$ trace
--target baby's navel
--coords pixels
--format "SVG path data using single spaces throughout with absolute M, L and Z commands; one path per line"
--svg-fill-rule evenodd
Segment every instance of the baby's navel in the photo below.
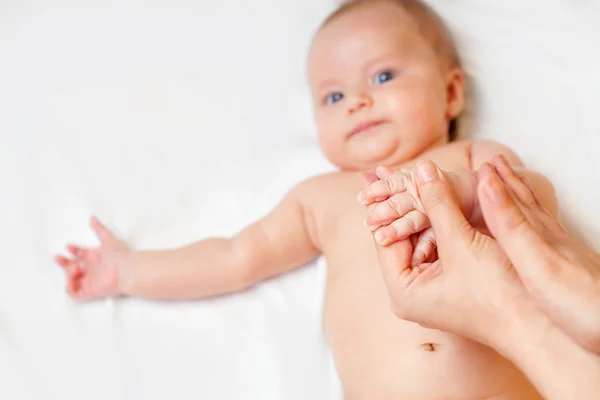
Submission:
M 425 344 L 421 344 L 421 347 L 424 351 L 429 352 L 435 352 L 437 349 L 438 345 L 434 343 L 423 343 Z

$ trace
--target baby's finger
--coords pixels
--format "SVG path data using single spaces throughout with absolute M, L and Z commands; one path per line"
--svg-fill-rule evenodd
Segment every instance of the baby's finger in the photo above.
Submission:
M 76 261 L 65 257 L 60 255 L 59 255 L 55 257 L 55 261 L 62 267 L 69 276 L 71 276 L 77 272 L 80 269 Z
M 66 291 L 71 297 L 76 298 L 78 297 L 78 293 L 80 290 L 80 279 L 69 279 L 67 283 L 66 290 Z
M 359 180 L 360 178 L 361 189 L 365 189 L 367 187 L 371 184 L 375 182 L 379 179 L 375 173 L 373 172 L 367 171 L 369 172 L 362 172 L 360 175 Z
M 404 216 L 409 212 L 417 208 L 417 203 L 412 195 L 407 192 L 402 192 L 404 193 L 397 194 L 386 200 L 375 205 L 367 210 L 367 214 L 365 224 L 373 231 L 384 225 L 388 225 L 393 221 Z
M 67 247 L 68 251 L 77 259 L 81 259 L 85 257 L 85 252 L 87 251 L 83 248 L 79 246 L 72 244 L 68 244 Z
M 56 255 L 54 259 L 57 264 L 64 268 L 70 263 L 73 261 L 61 255 Z
M 105 244 L 113 240 L 113 235 L 95 216 L 90 219 L 90 225 L 98 237 L 101 243 Z
M 413 256 L 411 262 L 412 267 L 418 266 L 426 261 L 433 255 L 437 245 L 433 228 L 430 227 L 421 233 L 418 239 L 413 252 Z
M 66 272 L 69 279 L 72 279 L 80 275 L 81 275 L 81 270 L 76 263 L 72 263 L 65 267 L 65 272 Z
M 422 231 L 431 226 L 430 223 L 426 215 L 417 210 L 412 210 L 401 218 L 396 220 L 389 225 L 379 228 L 375 233 L 375 238 L 376 242 L 383 246 L 389 245 L 397 241 L 406 239 L 411 235 Z
M 71 261 L 63 267 L 67 275 L 68 279 L 72 279 L 78 277 L 82 275 L 82 270 L 80 266 L 74 261 Z
M 406 191 L 407 187 L 407 180 L 411 178 L 406 171 L 398 171 L 393 174 L 374 182 L 362 190 L 359 194 L 357 199 L 362 205 L 367 205 L 377 201 L 382 201 L 396 194 Z
M 410 236 L 410 241 L 414 249 L 414 245 L 415 247 L 418 241 L 419 237 L 419 235 L 417 234 L 415 234 Z
M 394 170 L 390 168 L 382 166 L 380 166 L 376 168 L 375 172 L 378 178 L 380 179 L 384 179 L 388 177 L 394 173 Z

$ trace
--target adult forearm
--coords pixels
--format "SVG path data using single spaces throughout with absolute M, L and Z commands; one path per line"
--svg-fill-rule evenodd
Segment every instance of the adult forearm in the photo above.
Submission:
M 550 400 L 559 400 L 572 399 L 583 400 L 600 398 L 600 357 L 583 349 L 549 321 L 533 304 L 521 304 L 515 312 L 507 317 L 504 329 L 497 331 L 497 336 L 490 344 L 519 367 L 544 397 Z

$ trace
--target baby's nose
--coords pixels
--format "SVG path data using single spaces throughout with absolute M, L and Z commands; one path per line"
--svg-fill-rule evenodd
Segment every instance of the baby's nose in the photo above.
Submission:
M 373 103 L 373 99 L 369 94 L 365 93 L 360 93 L 354 97 L 352 101 L 348 110 L 348 114 L 351 115 L 359 111 L 364 108 L 370 108 Z

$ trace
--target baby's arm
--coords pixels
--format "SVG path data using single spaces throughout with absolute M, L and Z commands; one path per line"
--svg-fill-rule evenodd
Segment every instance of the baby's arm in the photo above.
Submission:
M 154 251 L 130 251 L 109 231 L 97 222 L 92 224 L 98 235 L 102 244 L 99 249 L 85 249 L 70 245 L 73 260 L 58 255 L 57 260 L 67 271 L 69 277 L 68 290 L 73 297 L 82 300 L 110 295 L 121 295 L 160 299 L 190 299 L 203 298 L 243 290 L 263 280 L 296 268 L 307 262 L 319 253 L 303 200 L 304 192 L 302 184 L 289 193 L 269 215 L 244 229 L 233 238 L 210 238 L 177 249 Z M 115 253 L 123 255 L 114 258 Z
M 545 176 L 526 167 L 515 153 L 507 147 L 497 142 L 495 141 L 474 141 L 470 148 L 470 165 L 472 171 L 477 171 L 483 162 L 491 162 L 493 158 L 500 155 L 504 157 L 508 164 L 512 166 L 522 180 L 534 194 L 539 204 L 551 214 L 554 218 L 558 218 L 558 206 L 555 189 L 552 183 Z

